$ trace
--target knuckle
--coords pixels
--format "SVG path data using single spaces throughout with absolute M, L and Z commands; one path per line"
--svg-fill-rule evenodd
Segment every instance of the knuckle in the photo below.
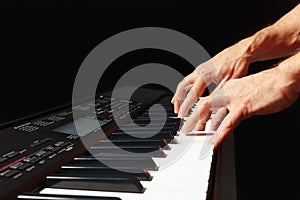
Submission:
M 203 98 L 205 99 L 200 100 L 200 104 L 199 105 L 207 109 L 208 108 L 210 108 L 210 100 L 207 98 Z

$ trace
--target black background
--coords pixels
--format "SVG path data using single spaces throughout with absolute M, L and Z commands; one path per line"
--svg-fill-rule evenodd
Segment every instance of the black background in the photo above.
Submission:
M 191 37 L 200 43 L 208 52 L 212 56 L 228 46 L 274 22 L 296 5 L 298 1 L 253 0 L 249 1 L 210 1 L 168 0 L 164 1 L 154 0 L 137 1 L 105 0 L 65 0 L 49 1 L 27 0 L 0 1 L 0 20 L 1 24 L 0 33 L 0 107 L 1 111 L 0 123 L 12 120 L 65 103 L 70 102 L 73 84 L 77 71 L 85 57 L 95 46 L 105 39 L 119 32 L 133 28 L 149 26 L 165 27 L 179 31 Z M 282 112 L 267 116 L 257 116 L 243 122 L 235 131 L 237 164 L 238 192 L 239 199 L 266 199 L 271 198 L 286 199 L 288 193 L 291 197 L 292 187 L 289 182 L 296 179 L 295 171 L 299 157 L 298 140 L 295 131 L 299 133 L 299 129 L 295 128 L 296 120 L 299 116 L 299 106 L 296 105 Z M 193 67 L 180 58 L 165 51 L 142 50 L 124 55 L 111 66 L 102 79 L 101 89 L 106 90 L 110 88 L 122 73 L 138 64 L 150 62 L 158 62 L 166 64 L 179 70 L 182 74 L 186 75 L 192 71 Z M 249 73 L 255 72 L 261 67 L 270 63 L 263 63 L 254 64 Z

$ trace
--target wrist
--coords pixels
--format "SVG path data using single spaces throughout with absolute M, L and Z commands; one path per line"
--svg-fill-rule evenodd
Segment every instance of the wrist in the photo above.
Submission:
M 294 56 L 290 58 L 279 64 L 278 69 L 280 72 L 280 77 L 282 77 L 282 81 L 285 82 L 282 84 L 284 88 L 285 88 L 291 92 L 298 93 L 300 93 L 300 55 L 298 52 L 298 56 Z
M 248 54 L 251 55 L 251 62 L 261 61 L 266 60 L 277 58 L 290 56 L 299 50 L 300 44 L 300 32 L 299 28 L 290 28 L 286 30 L 287 28 L 281 24 L 276 23 L 269 26 L 259 31 L 248 39 L 252 41 L 249 46 L 247 50 Z
M 272 27 L 267 27 L 259 31 L 247 39 L 250 41 L 247 49 L 247 54 L 252 56 L 250 58 L 250 62 L 252 63 L 258 61 L 264 60 L 266 59 L 265 57 L 266 49 L 270 48 L 270 42 L 271 44 L 274 37 L 274 32 L 272 29 Z

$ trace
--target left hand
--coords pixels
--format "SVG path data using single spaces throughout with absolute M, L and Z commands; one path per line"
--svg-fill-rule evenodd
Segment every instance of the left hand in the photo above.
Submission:
M 227 81 L 231 79 L 243 77 L 247 74 L 249 65 L 250 63 L 256 61 L 252 58 L 252 54 L 249 50 L 249 45 L 252 44 L 253 38 L 249 37 L 225 49 L 219 53 L 209 60 L 201 64 L 190 74 L 183 79 L 178 85 L 175 93 L 171 101 L 174 105 L 174 112 L 178 113 L 178 117 L 182 118 L 185 117 L 189 110 L 203 93 L 206 87 L 207 87 L 212 83 L 218 84 L 222 81 Z
M 295 91 L 290 88 L 290 81 L 287 77 L 284 71 L 277 67 L 263 71 L 259 73 L 251 75 L 238 79 L 233 79 L 221 84 L 213 91 L 211 95 L 201 99 L 197 107 L 185 123 L 181 130 L 182 132 L 187 133 L 193 130 L 204 130 L 206 122 L 210 119 L 211 113 L 213 109 L 218 109 L 218 111 L 211 122 L 211 129 L 214 130 L 218 129 L 217 133 L 210 142 L 215 145 L 213 149 L 217 149 L 220 144 L 233 130 L 242 120 L 256 114 L 268 114 L 280 111 L 288 107 L 297 99 L 298 95 Z

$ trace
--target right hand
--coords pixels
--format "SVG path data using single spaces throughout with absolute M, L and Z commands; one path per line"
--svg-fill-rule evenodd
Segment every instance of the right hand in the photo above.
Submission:
M 245 39 L 232 46 L 225 49 L 219 53 L 211 59 L 204 63 L 198 66 L 192 73 L 187 76 L 178 84 L 176 92 L 173 97 L 171 101 L 174 105 L 174 112 L 178 113 L 178 117 L 183 118 L 201 95 L 202 95 L 206 87 L 213 83 L 217 84 L 221 82 L 225 82 L 231 79 L 238 78 L 242 77 L 246 75 L 248 71 L 248 67 L 251 62 L 251 56 L 248 50 L 249 43 L 249 39 Z
M 210 118 L 212 110 L 219 110 L 211 120 L 211 125 L 210 129 L 217 132 L 212 138 L 211 143 L 214 144 L 214 149 L 217 149 L 221 143 L 234 129 L 241 121 L 254 115 L 263 115 L 278 112 L 290 106 L 295 102 L 299 95 L 299 89 L 300 81 L 298 73 L 295 75 L 290 75 L 289 70 L 293 70 L 292 65 L 297 66 L 296 69 L 299 73 L 300 65 L 300 61 L 290 59 L 291 65 L 286 67 L 280 66 L 276 67 L 251 75 L 241 78 L 233 79 L 228 81 L 224 84 L 220 84 L 213 92 L 210 96 L 201 99 L 193 112 L 181 128 L 181 132 L 188 133 L 193 130 L 198 130 L 203 131 L 207 122 Z

